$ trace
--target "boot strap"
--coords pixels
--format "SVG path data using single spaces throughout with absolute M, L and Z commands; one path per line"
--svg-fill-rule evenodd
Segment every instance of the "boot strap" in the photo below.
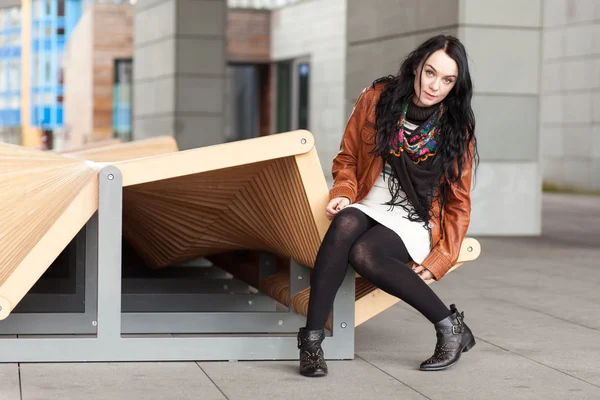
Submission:
M 464 327 L 461 323 L 460 325 L 453 325 L 450 327 L 439 328 L 437 331 L 443 334 L 451 334 L 456 335 L 464 332 Z
M 302 345 L 308 342 L 311 342 L 323 340 L 325 337 L 324 330 L 304 331 L 300 330 L 297 335 L 297 345 L 299 350 L 302 346 Z

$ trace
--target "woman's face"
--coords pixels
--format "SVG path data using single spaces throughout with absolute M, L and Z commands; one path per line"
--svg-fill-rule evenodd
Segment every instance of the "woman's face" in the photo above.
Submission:
M 455 85 L 458 74 L 458 68 L 456 62 L 451 58 L 442 50 L 438 50 L 422 63 L 417 69 L 414 84 L 414 96 L 413 101 L 416 105 L 424 107 L 434 105 L 443 101 Z

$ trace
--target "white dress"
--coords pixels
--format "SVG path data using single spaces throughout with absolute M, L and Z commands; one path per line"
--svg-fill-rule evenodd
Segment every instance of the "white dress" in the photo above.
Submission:
M 399 206 L 392 207 L 384 203 L 391 201 L 391 195 L 388 186 L 387 178 L 383 181 L 384 171 L 382 171 L 368 194 L 361 202 L 349 205 L 348 207 L 357 208 L 373 219 L 395 232 L 403 241 L 413 261 L 419 264 L 430 254 L 431 246 L 430 231 L 425 227 L 423 222 L 414 222 L 406 218 L 408 214 L 403 208 Z M 400 198 L 404 198 L 405 194 L 400 190 Z M 390 171 L 389 166 L 386 164 L 388 178 Z

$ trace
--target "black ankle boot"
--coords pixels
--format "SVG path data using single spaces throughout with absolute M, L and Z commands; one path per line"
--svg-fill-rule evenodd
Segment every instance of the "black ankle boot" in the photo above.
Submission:
M 450 308 L 452 313 L 451 315 L 435 324 L 437 342 L 433 356 L 426 360 L 421 364 L 420 369 L 424 371 L 434 371 L 446 369 L 454 365 L 459 361 L 461 354 L 471 349 L 475 344 L 475 339 L 470 329 L 464 322 L 464 312 L 459 313 L 453 303 Z
M 298 335 L 298 349 L 300 349 L 300 362 L 299 371 L 301 375 L 309 377 L 319 377 L 327 375 L 328 371 L 321 345 L 325 337 L 325 333 L 324 329 L 316 330 L 308 330 L 305 328 L 300 328 Z

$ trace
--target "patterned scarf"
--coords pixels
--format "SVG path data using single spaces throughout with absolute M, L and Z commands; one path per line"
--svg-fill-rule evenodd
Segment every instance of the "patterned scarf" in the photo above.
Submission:
M 412 221 L 423 222 L 426 227 L 433 214 L 432 205 L 434 195 L 437 191 L 442 175 L 442 169 L 436 160 L 435 156 L 440 137 L 441 130 L 440 121 L 444 113 L 445 109 L 443 104 L 425 121 L 416 128 L 412 135 L 405 135 L 404 128 L 409 103 L 403 105 L 401 116 L 398 125 L 398 133 L 391 142 L 389 154 L 386 159 L 392 170 L 388 185 L 392 199 L 387 204 L 392 206 L 399 206 L 405 209 L 408 214 L 407 218 Z
M 438 122 L 444 112 L 444 107 L 442 103 L 438 108 L 422 127 L 421 132 L 416 132 L 411 135 L 404 135 L 404 126 L 406 122 L 406 116 L 408 109 L 408 102 L 403 107 L 401 117 L 398 124 L 398 133 L 395 139 L 391 144 L 389 153 L 399 157 L 401 152 L 406 152 L 410 159 L 417 164 L 428 159 L 430 157 L 435 155 L 436 146 L 439 141 L 440 129 Z

